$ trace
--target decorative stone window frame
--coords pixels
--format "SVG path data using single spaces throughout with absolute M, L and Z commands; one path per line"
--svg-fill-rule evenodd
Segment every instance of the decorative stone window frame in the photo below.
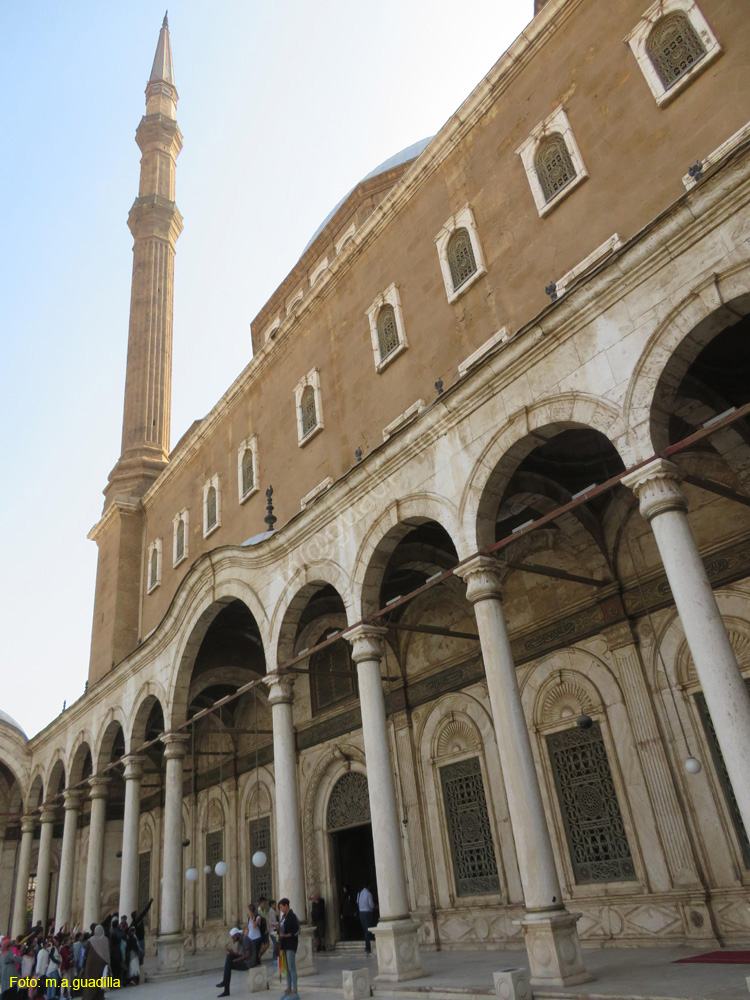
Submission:
M 403 315 L 398 286 L 393 282 L 390 286 L 378 295 L 366 312 L 369 325 L 376 372 L 380 372 L 391 363 L 409 347 L 405 332 Z M 378 318 L 381 310 L 385 305 L 390 305 L 394 311 L 398 340 L 397 346 L 384 357 L 381 357 L 378 329 Z
M 216 474 L 205 481 L 203 488 L 203 501 L 202 505 L 203 515 L 203 537 L 207 538 L 221 526 L 221 514 L 222 510 L 221 499 L 220 476 Z M 213 486 L 216 491 L 216 521 L 212 526 L 208 527 L 208 514 L 207 503 L 209 490 Z
M 286 309 L 286 314 L 288 318 L 291 315 L 301 302 L 304 297 L 304 289 L 299 294 L 295 296 Z
M 539 216 L 543 218 L 551 212 L 581 184 L 588 178 L 588 173 L 565 110 L 562 103 L 545 119 L 534 128 L 528 137 L 516 151 L 520 157 L 525 170 Z M 567 184 L 550 199 L 546 199 L 536 168 L 536 156 L 542 141 L 552 134 L 561 134 L 576 174 Z
M 316 486 L 307 494 L 301 500 L 301 510 L 305 510 L 309 507 L 333 485 L 333 480 L 331 476 L 328 476 Z
M 487 269 L 472 208 L 468 203 L 454 215 L 449 218 L 434 238 L 438 255 L 447 297 L 449 303 L 454 302 L 478 281 L 481 277 L 487 273 Z M 453 234 L 460 229 L 466 229 L 469 234 L 477 270 L 455 289 L 448 256 L 448 247 Z
M 637 24 L 625 38 L 652 93 L 658 106 L 662 107 L 670 102 L 722 53 L 722 48 L 695 0 L 656 0 L 641 17 Z M 685 14 L 704 45 L 706 52 L 695 64 L 669 87 L 664 85 L 647 51 L 647 44 L 650 33 L 662 18 L 673 12 L 681 12 Z
M 555 283 L 557 296 L 563 295 L 576 280 L 594 268 L 622 246 L 622 241 L 617 233 L 615 233 L 601 244 L 581 261 L 558 279 Z
M 147 577 L 147 593 L 149 594 L 158 588 L 161 583 L 162 571 L 162 538 L 155 538 L 149 545 L 148 550 L 146 567 Z M 156 556 L 156 569 L 155 574 L 152 574 L 152 561 L 155 554 Z
M 735 149 L 750 137 L 750 121 L 738 130 L 723 143 L 710 153 L 700 159 L 702 175 L 704 175 L 727 157 Z M 688 173 L 681 178 L 687 191 L 696 186 L 699 182 L 695 175 Z
M 186 560 L 188 556 L 189 518 L 189 509 L 185 508 L 176 514 L 173 520 L 173 567 L 176 567 Z M 178 556 L 177 547 L 177 538 L 178 528 L 181 521 L 184 526 L 184 542 L 182 555 Z
M 320 369 L 315 367 L 297 383 L 294 390 L 298 438 L 298 447 L 304 447 L 324 428 L 321 387 L 320 386 Z M 316 425 L 304 434 L 303 430 L 302 409 L 302 398 L 304 391 L 308 386 L 312 387 L 314 392 L 316 419 Z
M 328 257 L 326 256 L 319 264 L 312 273 L 309 280 L 311 288 L 323 276 L 329 265 Z
M 416 419 L 422 411 L 426 408 L 426 404 L 423 399 L 419 399 L 392 421 L 382 431 L 384 443 L 398 431 Z
M 264 343 L 275 337 L 276 333 L 280 327 L 282 322 L 281 317 L 278 317 L 266 326 L 263 335 L 263 341 Z
M 356 231 L 356 224 L 352 222 L 348 229 L 342 233 L 335 245 L 336 254 L 339 255 L 346 245 L 353 237 Z
M 258 482 L 258 442 L 257 435 L 253 434 L 242 441 L 238 449 L 237 458 L 238 490 L 238 495 L 239 503 L 243 504 L 258 491 L 259 487 Z M 252 460 L 253 484 L 251 488 L 243 492 L 243 467 L 244 457 L 247 451 L 251 452 Z

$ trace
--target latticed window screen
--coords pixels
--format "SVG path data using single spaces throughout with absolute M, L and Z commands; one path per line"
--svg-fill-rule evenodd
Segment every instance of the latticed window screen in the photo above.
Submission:
M 302 393 L 301 404 L 302 431 L 304 435 L 313 429 L 317 423 L 315 396 L 314 390 L 312 386 L 307 386 Z
M 142 912 L 147 906 L 150 896 L 151 851 L 139 853 L 138 862 L 137 906 L 138 912 Z M 146 920 L 148 923 L 148 915 Z
M 539 147 L 535 159 L 535 168 L 546 202 L 550 201 L 560 191 L 577 175 L 568 149 L 562 134 L 554 133 L 543 140 Z
M 344 642 L 336 642 L 312 655 L 310 664 L 311 676 L 311 699 L 313 714 L 318 712 L 356 695 L 356 684 L 355 667 L 349 653 L 348 645 Z M 320 644 L 326 637 L 325 633 L 316 641 Z M 346 676 L 347 671 L 351 676 Z
M 738 804 L 729 776 L 724 758 L 719 745 L 715 728 L 707 708 L 705 698 L 702 692 L 697 692 L 695 696 L 696 705 L 698 709 L 707 739 L 718 779 L 721 786 L 739 843 L 743 860 L 746 867 L 750 868 L 750 839 L 742 820 Z M 745 683 L 750 692 L 750 679 L 746 679 Z
M 350 771 L 343 774 L 336 783 L 331 793 L 328 804 L 326 816 L 326 824 L 328 832 L 336 830 L 369 823 L 371 819 L 368 785 L 366 776 L 360 772 Z
M 253 453 L 251 448 L 246 448 L 243 454 L 242 461 L 242 490 L 243 496 L 249 492 L 254 486 L 254 474 Z
M 263 851 L 267 858 L 265 866 L 258 868 L 251 864 L 251 897 L 256 906 L 260 898 L 264 896 L 269 900 L 273 897 L 272 886 L 271 830 L 270 816 L 250 821 L 250 853 L 251 857 L 258 851 Z
M 206 875 L 206 920 L 223 919 L 223 879 L 215 874 L 213 868 L 218 861 L 223 860 L 223 838 L 222 831 L 217 831 L 206 834 L 206 864 L 211 865 L 212 871 Z
M 706 50 L 699 36 L 684 12 L 672 12 L 659 20 L 650 33 L 647 42 L 647 53 L 664 87 L 668 89 L 698 61 L 706 54 Z
M 175 553 L 176 561 L 178 561 L 184 557 L 185 553 L 185 523 L 183 518 L 180 518 L 176 527 L 176 536 Z
M 477 267 L 469 232 L 466 228 L 460 228 L 452 235 L 447 248 L 447 254 L 454 290 L 458 288 L 476 272 Z
M 37 874 L 32 872 L 29 876 L 27 886 L 27 894 L 26 907 L 27 911 L 33 911 L 36 890 L 37 882 Z
M 217 492 L 215 486 L 210 486 L 206 495 L 206 526 L 209 530 L 217 524 Z
M 441 767 L 440 774 L 457 892 L 458 896 L 476 895 L 497 892 L 500 888 L 490 822 L 486 802 L 479 758 L 475 757 Z
M 385 304 L 379 311 L 377 319 L 377 327 L 380 355 L 382 360 L 392 352 L 399 345 L 399 340 L 394 307 L 389 304 Z
M 588 883 L 635 880 L 636 874 L 599 724 L 595 723 L 588 729 L 574 728 L 548 735 L 546 739 L 576 883 Z
M 151 553 L 149 573 L 149 586 L 152 587 L 157 583 L 158 577 L 158 551 L 156 547 L 154 547 Z

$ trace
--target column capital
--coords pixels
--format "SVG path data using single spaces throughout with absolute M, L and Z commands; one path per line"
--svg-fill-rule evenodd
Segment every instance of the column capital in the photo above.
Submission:
M 605 629 L 603 633 L 610 651 L 613 651 L 628 646 L 634 645 L 636 641 L 633 632 L 632 627 L 629 621 L 621 621 Z
M 125 768 L 123 777 L 126 781 L 131 780 L 140 780 L 143 776 L 145 760 L 145 756 L 134 754 L 128 754 L 122 758 Z
M 464 563 L 454 571 L 454 575 L 464 580 L 467 586 L 467 598 L 472 604 L 485 599 L 491 599 L 502 600 L 502 589 L 500 579 L 500 564 L 493 556 L 477 555 Z
M 106 798 L 108 794 L 108 788 L 111 781 L 111 777 L 96 775 L 88 778 L 88 784 L 90 789 L 89 794 L 89 799 L 102 798 Z
M 265 675 L 264 682 L 269 692 L 268 699 L 270 706 L 278 704 L 291 703 L 294 698 L 294 694 L 293 690 L 296 677 L 294 674 L 276 672 Z
M 44 804 L 41 810 L 40 821 L 42 824 L 51 823 L 55 823 L 57 816 L 57 806 L 53 804 Z
M 165 733 L 159 738 L 164 745 L 164 759 L 183 759 L 187 752 L 187 745 L 190 739 L 189 734 L 172 732 L 173 733 Z
M 83 793 L 82 789 L 72 788 L 64 790 L 64 795 L 63 808 L 66 810 L 78 810 L 81 806 L 83 798 Z
M 21 821 L 21 830 L 22 834 L 33 833 L 36 827 L 37 821 L 35 816 L 31 815 L 23 815 Z
M 643 467 L 622 478 L 623 485 L 633 490 L 639 501 L 640 514 L 649 521 L 660 514 L 674 510 L 687 512 L 687 500 L 681 488 L 682 472 L 677 466 L 663 458 L 657 458 Z
M 385 652 L 385 637 L 388 631 L 385 627 L 368 623 L 358 625 L 344 633 L 344 638 L 352 645 L 352 659 L 357 663 L 368 660 L 381 660 Z

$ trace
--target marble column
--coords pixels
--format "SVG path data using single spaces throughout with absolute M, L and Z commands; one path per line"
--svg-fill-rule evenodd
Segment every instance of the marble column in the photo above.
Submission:
M 140 788 L 145 757 L 131 754 L 123 758 L 125 765 L 124 777 L 125 783 L 125 793 L 119 907 L 118 913 L 128 915 L 137 909 L 138 854 L 139 842 Z
M 26 908 L 33 842 L 33 838 L 36 822 L 34 816 L 23 816 L 21 827 L 21 839 L 19 847 L 14 894 L 14 903 L 11 927 L 11 936 L 13 937 L 26 932 L 27 928 Z
M 53 836 L 53 829 L 57 811 L 55 807 L 44 806 L 41 813 L 41 829 L 38 852 L 37 877 L 32 920 L 33 926 L 41 921 L 45 928 L 46 933 L 47 914 L 49 899 L 51 860 L 51 848 Z
M 64 822 L 55 921 L 55 929 L 59 928 L 69 923 L 72 899 L 73 881 L 76 847 L 77 826 L 82 799 L 82 792 L 77 790 L 65 790 L 64 795 Z
M 91 806 L 83 919 L 83 930 L 88 931 L 91 924 L 99 922 L 102 916 L 101 909 L 101 894 L 103 863 L 104 842 L 108 788 L 111 778 L 103 776 L 95 776 L 88 779 Z
M 566 986 L 584 983 L 594 979 L 584 966 L 576 924 L 581 914 L 569 912 L 564 905 L 519 688 L 501 601 L 501 587 L 497 560 L 486 556 L 476 556 L 455 572 L 467 583 L 467 597 L 474 607 L 499 753 L 524 894 L 525 916 L 521 921 L 530 965 L 532 986 Z
M 299 975 L 313 975 L 316 971 L 313 958 L 313 929 L 307 924 L 301 824 L 297 782 L 296 750 L 292 708 L 293 700 L 294 675 L 271 673 L 266 676 L 265 683 L 269 693 L 268 701 L 272 709 L 274 760 L 276 844 L 278 877 L 277 898 L 288 898 L 302 925 L 298 946 L 297 969 Z
M 165 791 L 163 820 L 162 885 L 160 923 L 157 941 L 157 966 L 160 973 L 180 971 L 184 968 L 184 943 L 182 923 L 183 874 L 182 817 L 183 787 L 183 762 L 187 747 L 188 736 L 180 733 L 167 733 L 160 738 L 164 744 L 165 774 Z
M 380 918 L 374 932 L 376 937 L 379 981 L 393 982 L 425 976 L 421 966 L 417 938 L 417 924 L 411 920 L 403 856 L 401 832 L 387 730 L 381 671 L 386 630 L 380 626 L 360 625 L 344 634 L 352 646 L 352 656 L 357 668 L 368 785 Z
M 672 462 L 659 458 L 621 480 L 633 490 L 639 501 L 641 513 L 651 525 L 722 753 L 745 828 L 750 829 L 750 698 L 687 518 L 687 500 L 681 488 L 681 472 Z

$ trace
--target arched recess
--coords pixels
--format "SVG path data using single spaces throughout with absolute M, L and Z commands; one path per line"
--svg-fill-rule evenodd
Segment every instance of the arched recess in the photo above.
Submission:
M 240 873 L 243 889 L 243 897 L 256 902 L 263 894 L 269 899 L 279 895 L 276 849 L 277 839 L 274 809 L 274 779 L 268 767 L 262 766 L 245 774 L 240 785 L 240 796 L 238 806 L 240 822 L 240 843 L 239 858 L 244 860 Z M 253 865 L 252 856 L 259 850 L 266 854 L 266 864 L 258 869 Z
M 161 684 L 153 680 L 149 680 L 141 688 L 135 700 L 128 722 L 128 731 L 130 735 L 130 747 L 135 751 L 145 743 L 158 737 L 164 730 L 164 706 L 166 702 L 166 694 Z
M 40 767 L 32 777 L 29 786 L 28 794 L 26 799 L 25 810 L 26 813 L 32 813 L 36 811 L 42 803 L 44 796 L 44 784 Z
M 532 747 L 559 871 L 566 894 L 575 899 L 598 894 L 597 884 L 630 888 L 633 892 L 670 890 L 672 885 L 645 779 L 635 743 L 627 705 L 621 688 L 608 664 L 587 650 L 573 646 L 546 656 L 527 671 L 522 688 L 524 711 L 536 734 Z M 600 872 L 577 881 L 568 840 L 561 796 L 558 792 L 547 737 L 564 732 L 588 733 L 591 739 L 597 735 L 596 729 L 579 731 L 575 719 L 587 714 L 598 727 L 606 754 L 606 762 L 601 763 L 604 785 L 611 780 L 631 860 L 623 855 L 619 865 L 612 865 L 621 875 L 609 879 Z M 598 802 L 601 788 L 585 793 Z M 611 834 L 616 840 L 620 835 L 612 818 Z M 616 816 L 617 809 L 613 806 L 609 817 Z M 613 856 L 617 853 L 613 840 Z
M 45 792 L 45 801 L 50 802 L 57 800 L 55 805 L 62 806 L 61 794 L 66 786 L 66 771 L 62 751 L 57 751 L 56 758 L 48 769 L 48 773 L 47 784 Z
M 342 605 L 342 611 L 346 624 L 354 624 L 357 618 L 348 578 L 342 567 L 330 560 L 322 560 L 299 570 L 284 588 L 271 617 L 271 662 L 275 664 L 282 663 L 293 656 L 300 622 L 311 599 L 325 588 L 335 591 Z
M 446 695 L 417 713 L 417 741 L 421 785 L 423 790 L 428 843 L 431 847 L 432 880 L 439 908 L 447 911 L 457 906 L 479 907 L 522 902 L 523 896 L 506 796 L 492 719 L 489 709 L 479 698 L 486 699 L 485 689 L 481 685 L 474 694 L 459 692 Z M 499 886 L 497 891 L 463 897 L 458 893 L 449 833 L 449 824 L 440 772 L 443 767 L 478 756 L 492 834 Z M 466 934 L 480 940 L 486 937 L 482 917 L 476 920 L 474 933 Z
M 91 747 L 92 741 L 89 733 L 84 731 L 79 736 L 70 756 L 69 781 L 69 786 L 74 787 L 78 786 L 92 775 L 94 759 Z
M 126 753 L 125 727 L 127 723 L 121 710 L 110 708 L 100 728 L 100 734 L 96 742 L 94 755 L 95 763 L 95 773 L 106 775 L 109 779 L 107 790 L 107 819 L 121 819 L 124 811 L 125 785 L 123 777 L 124 767 L 121 763 L 114 767 L 108 766 L 120 760 Z
M 695 285 L 676 305 L 651 335 L 634 368 L 623 403 L 623 416 L 630 446 L 639 461 L 663 449 L 668 442 L 668 422 L 663 418 L 669 415 L 676 392 L 686 372 L 703 348 L 721 332 L 733 326 L 750 314 L 750 262 L 742 261 L 719 273 L 711 274 Z
M 5 760 L 0 760 L 0 802 L 4 804 L 0 809 L 0 840 L 4 839 L 8 827 L 19 826 L 23 811 L 23 791 L 21 783 L 13 768 Z

